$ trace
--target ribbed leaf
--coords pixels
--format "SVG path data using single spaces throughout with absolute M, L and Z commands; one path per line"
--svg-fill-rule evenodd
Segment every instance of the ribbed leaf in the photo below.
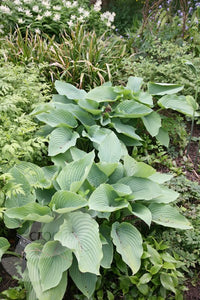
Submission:
M 106 174 L 100 170 L 96 164 L 93 164 L 88 175 L 87 179 L 90 184 L 95 187 L 97 187 L 101 184 L 106 182 L 108 178 Z
M 60 173 L 57 178 L 57 181 L 61 189 L 65 190 L 69 190 L 73 192 L 77 192 L 87 177 L 92 166 L 94 158 L 94 152 L 90 152 L 83 158 L 79 160 L 70 163 L 66 165 Z
M 151 179 L 153 181 L 154 181 L 159 184 L 162 184 L 166 182 L 167 181 L 168 181 L 173 178 L 173 175 L 169 174 L 159 173 L 161 172 L 157 172 L 153 174 L 148 178 Z
M 113 88 L 108 86 L 99 86 L 101 87 L 97 87 L 88 92 L 86 98 L 92 100 L 96 101 L 97 102 L 110 102 L 115 101 L 116 98 L 118 94 L 114 92 Z
M 88 205 L 88 203 L 84 198 L 77 194 L 72 192 L 66 191 L 57 191 L 52 198 L 50 205 L 51 208 L 58 213 L 65 213 L 73 211 L 86 206 Z
M 171 109 L 187 115 L 191 117 L 192 116 L 193 116 L 194 109 L 192 105 L 187 101 L 185 96 L 169 95 L 165 95 L 167 96 L 164 96 L 157 102 L 160 107 L 168 109 L 170 108 Z
M 72 254 L 71 250 L 67 249 L 68 248 L 62 246 L 59 242 L 55 241 L 50 241 L 45 244 L 43 248 L 40 256 L 38 265 L 40 273 L 41 283 L 42 288 L 43 292 L 47 290 L 57 286 L 61 280 L 62 278 L 63 272 L 67 270 L 71 266 L 72 262 Z
M 143 205 L 139 203 L 133 203 L 132 206 L 132 211 L 133 215 L 134 215 L 138 217 L 141 219 L 150 227 L 152 219 L 151 211 L 144 205 Z
M 99 169 L 103 172 L 108 176 L 110 176 L 115 170 L 118 166 L 119 163 L 113 163 L 99 162 L 97 165 Z
M 90 209 L 102 212 L 112 212 L 123 208 L 128 206 L 129 203 L 125 200 L 121 199 L 119 199 L 119 195 L 115 191 L 112 186 L 111 186 L 107 184 L 103 184 L 96 188 L 95 190 L 91 195 L 89 199 L 89 207 Z
M 70 99 L 63 95 L 55 94 L 54 94 L 52 98 L 52 102 L 67 104 L 74 103 L 74 101 Z
M 149 208 L 152 214 L 152 221 L 153 221 L 158 224 L 168 227 L 183 229 L 191 229 L 192 227 L 189 221 L 177 211 L 177 209 L 169 205 L 152 203 L 149 207 Z
M 95 274 L 89 273 L 83 273 L 79 271 L 77 261 L 74 259 L 71 267 L 69 272 L 72 279 L 79 290 L 89 299 L 92 295 L 94 293 L 97 279 L 97 277 Z
M 142 138 L 135 133 L 135 130 L 137 130 L 133 127 L 132 126 L 121 123 L 119 119 L 112 119 L 112 123 L 111 123 L 114 127 L 118 133 L 121 133 L 127 136 L 137 140 L 142 140 Z
M 102 113 L 102 109 L 98 109 L 99 104 L 96 102 L 92 100 L 84 99 L 83 100 L 79 100 L 78 103 L 81 108 L 94 115 L 97 115 Z
M 101 162 L 112 163 L 118 163 L 122 155 L 122 147 L 120 142 L 116 135 L 115 136 L 114 132 L 111 132 L 110 134 L 106 136 L 102 142 L 99 147 L 99 151 L 98 155 Z
M 110 227 L 105 225 L 101 225 L 100 230 L 101 234 L 103 235 L 106 240 L 107 243 L 102 245 L 103 255 L 103 257 L 101 261 L 101 266 L 104 268 L 110 268 L 113 260 L 113 244 L 110 235 Z
M 147 115 L 152 112 L 152 111 L 153 110 L 148 107 L 133 100 L 125 100 L 119 104 L 116 108 L 115 111 L 116 111 L 116 115 L 119 117 L 126 118 L 138 118 Z
M 54 239 L 60 241 L 63 246 L 65 246 L 73 251 L 77 259 L 80 271 L 85 273 L 86 272 L 93 273 L 98 275 L 99 271 L 100 263 L 103 255 L 102 252 L 102 247 L 99 235 L 99 230 L 97 222 L 88 214 L 80 212 L 75 212 L 67 214 L 64 224 L 60 226 L 59 232 L 55 235 Z
M 60 153 L 63 153 L 67 151 L 68 149 L 76 144 L 76 141 L 79 136 L 80 135 L 76 132 L 72 132 L 69 128 L 65 127 L 59 127 L 61 128 L 57 128 L 50 134 L 49 138 L 50 138 L 49 142 L 48 153 L 49 156 L 54 156 Z
M 136 100 L 137 100 L 142 103 L 150 106 L 153 106 L 153 99 L 151 95 L 147 92 L 139 91 L 141 92 L 139 92 L 132 97 Z
M 130 267 L 134 275 L 139 270 L 141 263 L 141 257 L 143 253 L 142 240 L 141 234 L 139 232 L 134 226 L 126 222 L 122 223 L 115 222 L 112 226 L 111 236 L 116 247 L 118 253 L 120 253 L 124 262 Z
M 4 253 L 9 249 L 10 245 L 10 244 L 6 238 L 2 237 L 0 237 L 0 262 L 1 260 L 1 259 Z
M 38 115 L 37 114 L 37 119 L 51 126 L 52 127 L 56 127 L 59 125 L 64 124 L 68 127 L 75 128 L 78 124 L 74 116 L 70 112 L 60 109 L 55 109 L 47 113 L 42 113 Z
M 78 89 L 74 86 L 68 83 L 64 83 L 66 82 L 56 80 L 55 83 L 55 87 L 57 91 L 60 95 L 65 95 L 67 98 L 72 99 L 85 99 L 85 97 L 87 94 L 84 90 Z
M 184 86 L 178 85 L 178 84 L 160 83 L 155 83 L 152 82 L 148 83 L 148 92 L 153 95 L 168 95 L 177 93 L 182 90 Z
M 163 145 L 167 147 L 169 146 L 169 135 L 167 131 L 165 131 L 162 127 L 159 129 L 159 133 L 156 135 L 156 139 Z
M 166 187 L 162 187 L 162 192 L 164 193 L 160 196 L 154 199 L 153 201 L 157 203 L 167 203 L 174 202 L 178 197 L 179 195 L 180 194 L 175 191 Z
M 101 144 L 104 139 L 112 132 L 110 129 L 99 127 L 101 126 L 95 125 L 93 126 L 92 126 L 87 129 L 88 133 L 87 134 L 84 130 L 82 133 L 82 136 L 87 137 L 93 142 L 99 144 Z
M 114 183 L 116 184 L 112 184 L 112 186 L 119 196 L 121 197 L 125 196 L 133 194 L 132 193 L 132 192 L 129 186 L 121 183 Z
M 159 130 L 161 126 L 161 119 L 160 115 L 156 112 L 153 112 L 148 115 L 143 117 L 142 116 L 142 120 L 144 124 L 144 125 L 149 133 L 150 133 L 152 137 L 156 136 L 159 132 Z
M 129 157 L 128 155 L 124 157 L 124 165 L 127 177 L 128 176 L 133 176 L 137 177 L 146 178 L 150 176 L 156 172 L 156 170 L 150 166 L 142 162 L 138 162 L 130 156 Z
M 139 77 L 135 77 L 131 76 L 128 79 L 127 88 L 133 91 L 133 92 L 137 92 L 139 91 L 141 87 L 143 82 L 143 78 Z

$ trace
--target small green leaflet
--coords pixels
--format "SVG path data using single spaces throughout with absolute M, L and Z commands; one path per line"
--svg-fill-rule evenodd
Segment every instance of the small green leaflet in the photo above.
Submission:
M 6 238 L 2 237 L 0 237 L 0 262 L 1 260 L 1 259 L 4 253 L 9 249 L 10 245 L 10 244 Z

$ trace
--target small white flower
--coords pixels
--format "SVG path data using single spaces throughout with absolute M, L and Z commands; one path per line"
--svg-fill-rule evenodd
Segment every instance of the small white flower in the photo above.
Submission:
M 50 17 L 52 15 L 50 11 L 46 11 L 44 14 L 45 17 Z
M 109 27 L 111 27 L 111 22 L 107 22 L 107 24 L 105 24 Z
M 65 4 L 66 7 L 69 8 L 72 6 L 71 2 L 70 1 L 66 1 Z
M 40 34 L 41 32 L 39 28 L 36 28 L 35 31 L 36 34 Z
M 81 22 L 85 19 L 84 18 L 83 15 L 82 17 L 81 15 L 80 17 L 76 19 Z
M 19 18 L 18 21 L 19 24 L 23 24 L 25 21 L 21 18 Z
M 78 2 L 76 1 L 74 1 L 72 5 L 72 7 L 74 7 L 78 6 Z
M 0 27 L 0 33 L 4 34 L 4 32 Z
M 84 10 L 81 6 L 78 10 L 80 14 L 85 12 L 84 11 Z
M 68 26 L 71 27 L 74 25 L 72 21 L 73 20 L 71 20 L 67 22 Z
M 102 1 L 101 0 L 97 0 L 94 5 L 93 9 L 96 11 L 100 11 L 101 9 Z
M 76 18 L 75 14 L 74 16 L 73 14 L 71 17 L 71 20 L 75 20 Z
M 37 12 L 39 12 L 39 7 L 36 5 L 32 7 L 32 11 Z
M 60 14 L 56 13 L 53 18 L 53 19 L 55 22 L 60 20 Z
M 24 12 L 26 11 L 22 8 L 21 7 L 17 8 L 18 12 Z
M 16 5 L 20 5 L 21 3 L 21 1 L 19 0 L 15 0 L 14 3 Z
M 1 4 L 0 9 L 3 13 L 10 14 L 11 14 L 10 8 L 6 6 L 2 5 Z
M 44 16 L 38 15 L 36 19 L 39 20 L 41 20 L 43 17 Z
M 89 17 L 90 14 L 89 11 L 84 11 L 83 16 L 84 17 L 86 18 Z
M 28 3 L 27 4 L 31 3 L 32 0 L 24 0 L 24 3 Z
M 61 10 L 61 6 L 54 6 L 53 9 L 54 10 L 60 11 Z
M 32 15 L 30 11 L 29 10 L 25 10 L 25 12 L 26 16 L 31 17 L 32 17 Z

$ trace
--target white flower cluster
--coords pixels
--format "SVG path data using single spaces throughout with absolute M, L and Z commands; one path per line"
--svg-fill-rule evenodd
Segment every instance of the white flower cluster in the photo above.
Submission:
M 97 0 L 94 5 L 94 10 L 96 11 L 100 11 L 101 9 L 102 4 L 102 0 Z
M 9 7 L 4 5 L 1 5 L 0 7 L 0 11 L 3 13 L 7 14 L 11 14 L 11 11 Z
M 107 26 L 110 27 L 111 27 L 111 26 L 114 21 L 115 15 L 116 15 L 113 11 L 112 13 L 108 11 L 107 11 L 101 15 L 101 19 L 102 21 L 106 21 Z

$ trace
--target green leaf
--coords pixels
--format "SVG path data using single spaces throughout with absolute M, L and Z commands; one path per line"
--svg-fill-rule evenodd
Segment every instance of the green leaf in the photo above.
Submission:
M 37 203 L 29 203 L 25 205 L 26 206 L 11 208 L 6 210 L 5 214 L 7 217 L 26 221 L 25 220 L 41 222 L 47 223 L 52 221 L 54 217 L 50 216 L 50 211 L 49 207 L 45 206 L 42 206 Z
M 153 265 L 149 271 L 152 275 L 154 275 L 158 273 L 162 267 L 163 266 L 159 264 L 155 264 L 154 267 Z
M 133 194 L 132 193 L 132 192 L 129 186 L 119 183 L 114 183 L 116 184 L 112 184 L 112 186 L 119 196 L 121 197 L 125 196 Z
M 60 173 L 57 178 L 57 181 L 59 185 L 62 190 L 69 190 L 73 192 L 77 192 L 87 177 L 89 173 L 93 163 L 94 157 L 94 152 L 91 152 L 87 154 L 81 159 L 70 163 L 65 166 Z
M 165 131 L 162 127 L 161 129 L 160 127 L 159 132 L 156 136 L 157 140 L 163 145 L 167 147 L 169 146 L 169 135 L 167 131 Z
M 156 170 L 150 166 L 142 162 L 138 162 L 133 158 L 130 156 L 128 155 L 124 157 L 124 166 L 126 173 L 127 176 L 133 176 L 137 177 L 146 178 L 150 176 L 156 172 Z
M 60 95 L 65 95 L 67 98 L 72 99 L 85 99 L 85 98 L 87 94 L 84 90 L 78 89 L 75 86 L 71 85 L 71 84 L 56 80 L 55 83 L 55 87 L 57 91 Z
M 63 153 L 67 151 L 71 147 L 76 145 L 76 141 L 79 136 L 80 135 L 76 132 L 72 132 L 69 128 L 65 127 L 60 127 L 58 128 L 57 128 L 50 134 L 49 139 L 48 155 L 50 156 L 54 156 L 60 153 Z
M 80 271 L 85 273 L 86 272 L 93 273 L 99 275 L 99 269 L 101 260 L 103 256 L 102 250 L 102 246 L 99 235 L 99 230 L 97 222 L 88 214 L 80 212 L 74 212 L 66 215 L 66 218 L 60 228 L 58 232 L 53 239 L 60 241 L 62 245 L 72 250 L 75 255 L 77 259 Z
M 118 254 L 119 252 L 122 256 L 123 261 L 130 267 L 134 275 L 139 270 L 141 263 L 141 258 L 143 251 L 142 243 L 142 239 L 141 235 L 137 229 L 132 225 L 126 222 L 122 223 L 115 222 L 112 226 L 111 236 L 116 247 Z
M 152 111 L 153 110 L 148 107 L 133 100 L 125 100 L 119 104 L 115 109 L 116 113 L 114 116 L 115 117 L 117 116 L 123 118 L 137 118 L 150 114 Z
M 175 191 L 166 187 L 162 187 L 163 195 L 160 196 L 152 200 L 155 202 L 158 203 L 167 203 L 174 202 L 178 197 L 179 195 L 180 194 Z
M 10 244 L 6 238 L 2 237 L 0 237 L 0 262 L 1 260 L 1 259 L 4 253 L 9 249 L 10 245 Z
M 99 104 L 96 102 L 92 100 L 84 99 L 83 100 L 79 100 L 78 103 L 81 108 L 94 115 L 97 115 L 102 113 L 102 109 L 98 109 Z
M 153 106 L 153 100 L 151 95 L 147 92 L 139 91 L 141 92 L 137 92 L 139 93 L 133 95 L 133 97 L 134 99 L 139 101 L 140 102 L 149 106 Z
M 149 293 L 149 288 L 147 284 L 138 284 L 137 287 L 140 292 L 144 295 L 147 296 Z
M 96 164 L 93 164 L 88 175 L 87 179 L 90 184 L 95 187 L 97 187 L 101 184 L 106 182 L 108 178 L 108 176 L 103 172 L 102 172 Z
M 153 221 L 158 224 L 169 227 L 183 229 L 191 229 L 192 227 L 189 221 L 183 216 L 178 212 L 176 208 L 172 207 L 169 205 L 153 203 L 149 205 L 149 208 L 152 214 L 152 221 Z
M 148 85 L 148 92 L 153 95 L 168 95 L 177 93 L 182 90 L 184 86 L 179 85 L 177 84 L 161 83 L 157 83 L 149 82 Z
M 149 133 L 150 133 L 152 137 L 156 136 L 159 132 L 159 130 L 161 126 L 161 119 L 160 115 L 156 112 L 153 112 L 148 115 L 143 117 L 142 116 L 142 120 L 144 124 L 144 125 Z
M 112 131 L 106 128 L 103 128 L 97 125 L 93 125 L 95 126 L 92 126 L 87 129 L 88 133 L 87 134 L 84 130 L 82 133 L 83 138 L 84 137 L 88 137 L 92 142 L 99 144 L 101 144 L 106 137 L 111 133 L 112 133 Z
M 67 126 L 68 127 L 73 128 L 77 126 L 78 124 L 74 116 L 70 112 L 60 109 L 55 110 L 55 109 L 47 113 L 42 113 L 38 115 L 37 114 L 37 119 L 51 126 L 52 127 L 56 127 L 63 124 Z
M 97 87 L 88 92 L 86 96 L 87 99 L 93 100 L 100 103 L 101 102 L 110 102 L 115 101 L 116 98 L 118 94 L 114 92 L 113 88 L 108 86 L 99 86 L 101 87 Z
M 150 260 L 152 264 L 157 265 L 162 265 L 163 262 L 161 257 L 157 250 L 152 247 L 153 246 L 147 245 L 147 249 L 149 255 L 150 254 L 149 260 Z
M 141 284 L 145 284 L 149 282 L 152 278 L 152 275 L 150 273 L 146 273 L 144 274 L 140 277 L 139 284 L 140 285 Z
M 136 77 L 130 76 L 128 79 L 127 88 L 133 91 L 133 92 L 137 92 L 140 91 L 141 85 L 142 87 L 143 80 L 144 79 L 140 77 Z
M 162 184 L 166 182 L 167 181 L 168 181 L 173 178 L 173 175 L 171 174 L 166 174 L 158 172 L 157 172 L 153 174 L 148 178 L 155 182 L 159 184 Z
M 120 163 L 112 163 L 100 162 L 98 163 L 97 164 L 98 168 L 108 176 L 109 176 L 115 171 L 119 164 Z
M 188 95 L 187 97 L 186 95 L 186 100 L 189 105 L 193 108 L 193 111 L 196 111 L 199 107 L 199 105 L 198 104 L 192 96 Z
M 134 203 L 130 206 L 132 206 L 132 214 L 135 215 L 141 219 L 150 227 L 152 219 L 151 211 L 144 205 L 143 205 L 139 203 Z
M 67 104 L 74 103 L 74 101 L 70 99 L 63 95 L 55 94 L 54 94 L 52 98 L 52 102 Z
M 112 163 L 118 163 L 122 155 L 122 147 L 120 142 L 116 135 L 115 136 L 114 132 L 111 132 L 110 134 L 106 136 L 100 145 L 98 151 L 99 149 L 99 151 L 98 155 L 101 162 Z
M 73 211 L 86 206 L 88 205 L 88 203 L 84 198 L 77 194 L 69 191 L 57 191 L 52 198 L 52 199 L 49 205 L 55 212 L 60 213 L 65 213 Z
M 68 249 L 62 246 L 59 242 L 55 241 L 50 241 L 45 244 L 43 248 L 40 256 L 38 265 L 40 273 L 41 282 L 42 290 L 43 292 L 47 290 L 57 286 L 61 280 L 63 275 L 63 272 L 67 270 L 71 266 L 72 262 L 72 252 Z
M 71 267 L 69 272 L 72 279 L 79 290 L 89 299 L 93 294 L 94 293 L 97 279 L 97 277 L 95 274 L 89 273 L 83 273 L 79 271 L 77 261 L 73 259 L 73 263 Z
M 94 190 L 89 199 L 89 207 L 90 209 L 102 212 L 112 212 L 123 208 L 128 207 L 128 203 L 125 199 L 119 198 L 119 195 L 115 191 L 112 186 L 111 186 L 107 184 L 103 184 Z
M 137 140 L 142 140 L 142 138 L 135 133 L 135 130 L 137 130 L 133 127 L 132 126 L 121 123 L 119 119 L 112 119 L 112 121 L 111 125 L 113 125 L 117 132 L 120 133 L 121 133 L 127 136 Z
M 176 290 L 173 283 L 172 276 L 169 275 L 171 274 L 163 273 L 161 274 L 160 275 L 160 280 L 163 287 L 167 290 L 169 290 L 176 294 Z
M 101 266 L 108 269 L 110 268 L 113 260 L 113 245 L 112 241 L 110 237 L 110 227 L 103 224 L 103 225 L 100 226 L 100 231 L 102 235 L 106 238 L 107 244 L 103 244 L 102 247 L 103 253 L 103 257 L 101 261 Z

